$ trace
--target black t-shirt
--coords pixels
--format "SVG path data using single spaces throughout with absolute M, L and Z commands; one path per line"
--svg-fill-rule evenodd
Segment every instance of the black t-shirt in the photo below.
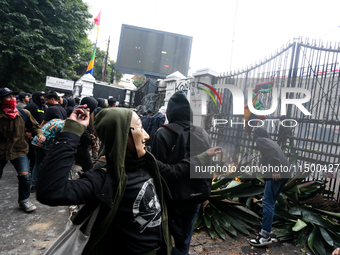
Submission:
M 45 118 L 44 120 L 48 122 L 49 121 L 53 119 L 61 119 L 63 120 L 67 118 L 67 113 L 65 109 L 59 104 L 54 104 L 56 105 L 50 106 L 48 107 L 46 111 Z
M 128 178 L 126 188 L 113 222 L 113 228 L 110 229 L 114 231 L 112 240 L 117 246 L 113 245 L 113 247 L 124 247 L 124 254 L 137 254 L 156 249 L 161 246 L 162 236 L 161 224 L 162 220 L 161 211 L 161 207 L 154 183 L 154 180 L 147 171 L 145 167 L 141 167 L 132 171 L 126 171 Z

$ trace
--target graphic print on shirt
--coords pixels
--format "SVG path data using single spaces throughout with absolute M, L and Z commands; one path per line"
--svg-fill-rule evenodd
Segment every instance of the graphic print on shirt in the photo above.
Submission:
M 137 222 L 139 225 L 138 230 L 142 233 L 147 228 L 157 227 L 157 226 L 161 225 L 161 208 L 159 199 L 157 195 L 153 179 L 152 178 L 144 183 L 135 200 L 133 206 L 133 212 L 134 222 Z

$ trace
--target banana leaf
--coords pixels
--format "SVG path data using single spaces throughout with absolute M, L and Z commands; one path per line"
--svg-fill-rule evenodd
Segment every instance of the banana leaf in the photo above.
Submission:
M 228 178 L 222 178 L 222 179 L 215 182 L 212 182 L 212 191 L 215 190 L 216 190 L 220 187 L 224 185 L 230 181 L 232 179 Z
M 328 232 L 332 239 L 335 245 L 335 246 L 340 247 L 340 234 L 336 233 L 332 231 L 328 231 Z
M 295 225 L 292 229 L 293 231 L 297 232 L 305 228 L 307 225 L 305 222 L 299 219 L 298 219 Z
M 321 235 L 319 230 L 317 227 L 316 236 L 314 240 L 313 246 L 315 251 L 315 254 L 319 255 L 323 255 L 326 254 L 326 250 L 324 245 L 323 240 L 321 237 Z
M 213 217 L 219 221 L 220 225 L 227 227 L 230 227 L 231 225 L 230 223 L 226 221 L 226 220 L 221 214 L 221 212 L 214 212 L 213 215 Z
M 243 190 L 236 192 L 232 192 L 230 195 L 231 198 L 236 197 L 252 197 L 258 195 L 260 195 L 264 193 L 264 188 L 254 188 L 247 190 Z
M 214 239 L 216 235 L 216 233 L 214 229 L 213 228 L 209 228 L 207 229 L 209 234 L 212 239 Z
M 201 214 L 201 210 L 200 210 L 197 215 L 195 220 L 194 229 L 200 228 L 199 227 L 202 223 L 203 221 L 204 225 L 205 225 L 202 213 Z
M 323 227 L 319 227 L 321 235 L 327 244 L 331 246 L 334 246 L 334 242 L 332 238 L 328 233 Z
M 286 219 L 296 221 L 298 218 L 295 216 L 284 210 L 277 206 L 275 207 L 274 216 L 277 218 Z
M 309 235 L 307 242 L 308 246 L 314 254 L 315 254 L 315 253 L 314 249 L 313 244 L 316 238 L 318 229 L 316 226 L 314 226 L 312 231 Z
M 222 189 L 216 190 L 211 190 L 211 195 L 222 195 L 227 193 L 236 192 L 240 190 L 246 189 L 247 187 L 251 186 L 251 183 L 247 182 L 241 182 L 233 181 L 231 187 L 227 187 Z
M 302 212 L 311 212 L 317 214 L 325 214 L 333 217 L 336 218 L 340 219 L 340 213 L 336 213 L 319 209 L 310 207 L 308 206 L 297 206 L 290 209 L 289 212 L 290 213 L 294 215 L 302 215 Z
M 218 235 L 224 240 L 226 239 L 226 236 L 224 232 L 220 226 L 220 222 L 219 224 L 218 220 L 215 219 L 212 221 L 213 225 L 213 226 Z
M 227 227 L 223 225 L 221 225 L 223 229 L 235 237 L 237 236 L 237 232 L 234 227 L 230 225 L 231 226 Z
M 251 215 L 256 218 L 260 219 L 260 216 L 251 210 L 250 210 L 247 208 L 243 206 L 236 205 L 235 208 L 239 209 L 239 210 Z
M 225 217 L 228 222 L 236 229 L 242 233 L 246 235 L 249 235 L 250 234 L 246 227 L 237 220 L 238 219 L 227 214 L 222 212 L 223 217 Z
M 247 225 L 246 222 L 252 224 L 256 226 L 261 226 L 261 222 L 256 218 L 248 214 L 242 212 L 238 210 L 233 210 L 233 209 L 231 206 L 227 213 L 232 216 L 244 222 L 244 225 Z M 253 230 L 252 228 L 251 230 Z
M 316 214 L 308 212 L 303 212 L 302 215 L 302 219 L 305 221 L 315 224 L 315 225 L 323 227 L 323 228 L 331 230 L 335 232 L 339 231 L 339 227 L 340 227 L 338 224 L 333 224 L 329 221 L 322 218 L 321 215 Z
M 211 217 L 207 216 L 204 212 L 203 216 L 205 224 L 208 229 L 211 228 Z

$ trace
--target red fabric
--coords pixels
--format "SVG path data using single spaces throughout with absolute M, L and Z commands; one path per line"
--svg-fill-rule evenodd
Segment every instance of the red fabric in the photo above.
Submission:
M 97 16 L 94 20 L 95 24 L 99 26 L 100 25 L 101 11 L 101 9 L 99 13 Z
M 6 102 L 2 102 L 1 107 L 1 108 L 5 115 L 13 119 L 15 118 L 18 111 L 16 107 L 16 99 L 12 99 Z

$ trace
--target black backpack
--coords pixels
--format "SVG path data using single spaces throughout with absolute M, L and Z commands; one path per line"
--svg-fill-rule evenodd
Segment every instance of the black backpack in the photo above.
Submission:
M 205 139 L 204 131 L 202 128 L 192 125 L 184 127 L 176 123 L 171 123 L 162 126 L 177 134 L 177 137 L 171 149 L 166 163 L 171 164 L 176 164 L 182 159 L 183 159 L 198 155 L 210 148 L 210 142 L 208 136 Z M 206 172 L 204 176 L 194 176 L 196 177 L 191 179 L 190 172 L 195 171 L 192 165 L 189 172 L 185 173 L 177 182 L 168 185 L 173 197 L 174 202 L 178 202 L 185 205 L 195 204 L 199 204 L 209 199 L 210 195 L 212 179 L 210 175 L 207 176 Z

